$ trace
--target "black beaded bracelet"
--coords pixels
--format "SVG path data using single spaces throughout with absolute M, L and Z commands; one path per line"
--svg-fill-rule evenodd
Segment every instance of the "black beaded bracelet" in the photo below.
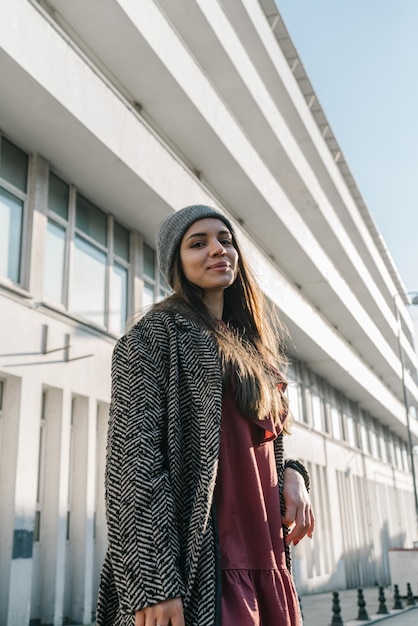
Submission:
M 310 478 L 308 472 L 305 467 L 300 461 L 293 459 L 289 459 L 285 461 L 285 469 L 289 467 L 299 472 L 303 478 L 305 483 L 306 488 L 309 493 L 310 489 Z

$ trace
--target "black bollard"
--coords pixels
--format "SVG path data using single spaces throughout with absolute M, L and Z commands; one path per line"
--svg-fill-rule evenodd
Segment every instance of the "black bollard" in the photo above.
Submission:
M 330 626 L 344 626 L 340 613 L 341 613 L 341 610 L 338 590 L 333 592 L 332 615 L 332 620 Z
M 402 604 L 400 595 L 399 591 L 399 587 L 396 583 L 394 586 L 394 604 L 393 609 L 398 610 L 404 609 Z
M 358 602 L 357 602 L 359 609 L 358 615 L 356 619 L 358 620 L 365 621 L 370 620 L 370 619 L 366 610 L 366 603 L 364 597 L 363 590 L 362 588 L 358 588 Z
M 407 600 L 406 605 L 409 606 L 415 606 L 416 604 L 410 583 L 407 583 Z
M 378 596 L 379 602 L 379 607 L 377 611 L 377 614 L 389 614 L 389 612 L 387 608 L 385 599 L 384 590 L 383 586 L 379 586 L 379 598 Z

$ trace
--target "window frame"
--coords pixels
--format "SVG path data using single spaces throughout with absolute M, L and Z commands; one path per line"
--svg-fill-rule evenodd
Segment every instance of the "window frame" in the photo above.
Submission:
M 44 295 L 43 299 L 49 305 L 59 309 L 85 323 L 115 336 L 123 331 L 122 327 L 117 333 L 110 325 L 110 307 L 112 295 L 112 274 L 115 263 L 127 270 L 126 296 L 126 318 L 122 324 L 126 323 L 131 311 L 131 299 L 130 292 L 132 265 L 132 244 L 131 229 L 126 226 L 111 213 L 106 212 L 93 202 L 74 185 L 68 183 L 55 169 L 52 168 L 48 171 L 68 186 L 68 216 L 67 220 L 53 211 L 47 203 L 46 212 L 47 223 L 52 222 L 65 230 L 65 245 L 62 284 L 62 301 L 58 302 Z M 71 309 L 71 303 L 74 291 L 74 281 L 75 245 L 76 237 L 103 253 L 106 259 L 104 267 L 105 272 L 104 297 L 105 305 L 103 315 L 104 325 L 100 324 Z M 78 227 L 76 225 L 77 197 L 79 196 L 88 201 L 106 216 L 106 231 L 107 245 L 105 246 Z M 129 239 L 129 249 L 128 260 L 124 259 L 114 251 L 114 226 L 115 222 L 127 231 Z
M 166 285 L 159 269 L 156 250 L 145 241 L 143 241 L 142 248 L 142 267 L 141 276 L 144 286 L 152 287 L 153 293 L 153 304 L 158 302 L 171 293 L 170 288 Z M 145 271 L 145 247 L 152 251 L 153 255 L 153 261 L 154 277 L 149 276 Z M 145 306 L 152 306 L 143 304 L 142 308 L 145 309 Z
M 0 132 L 0 152 L 3 139 L 4 139 L 26 155 L 27 159 L 26 186 L 26 193 L 15 186 L 6 179 L 0 175 L 0 187 L 13 196 L 22 202 L 22 217 L 20 237 L 19 266 L 18 279 L 17 283 L 7 276 L 0 276 L 0 281 L 3 285 L 16 287 L 27 291 L 27 286 L 28 274 L 27 270 L 30 253 L 29 246 L 27 245 L 29 228 L 28 221 L 28 212 L 27 207 L 30 190 L 30 181 L 31 155 L 19 146 L 16 142 L 11 140 L 7 136 Z

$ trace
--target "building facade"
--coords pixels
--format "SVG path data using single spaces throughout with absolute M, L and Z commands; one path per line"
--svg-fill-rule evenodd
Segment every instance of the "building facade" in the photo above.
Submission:
M 156 264 L 153 239 L 160 220 L 171 212 L 194 202 L 218 206 L 233 222 L 262 287 L 289 330 L 289 397 L 295 421 L 286 451 L 306 463 L 312 476 L 312 497 L 317 517 L 315 536 L 294 548 L 295 575 L 300 593 L 389 582 L 388 547 L 411 547 L 417 533 L 402 374 L 410 407 L 418 404 L 417 362 L 405 288 L 355 184 L 273 0 L 0 0 L 0 625 L 92 623 L 100 569 L 106 547 L 103 484 L 111 353 L 116 339 L 134 319 L 167 293 Z M 416 412 L 410 411 L 410 430 L 413 443 L 418 443 Z M 405 359 L 402 368 L 398 339 Z

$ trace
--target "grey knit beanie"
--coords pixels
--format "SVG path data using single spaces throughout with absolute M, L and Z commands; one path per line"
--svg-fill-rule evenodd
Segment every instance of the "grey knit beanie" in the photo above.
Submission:
M 172 271 L 176 252 L 184 234 L 193 223 L 201 219 L 210 218 L 216 218 L 222 220 L 231 232 L 235 232 L 228 218 L 217 210 L 211 207 L 203 205 L 193 205 L 184 208 L 176 212 L 163 220 L 157 233 L 155 241 L 156 245 L 157 258 L 161 273 L 168 284 L 173 288 L 172 279 Z

